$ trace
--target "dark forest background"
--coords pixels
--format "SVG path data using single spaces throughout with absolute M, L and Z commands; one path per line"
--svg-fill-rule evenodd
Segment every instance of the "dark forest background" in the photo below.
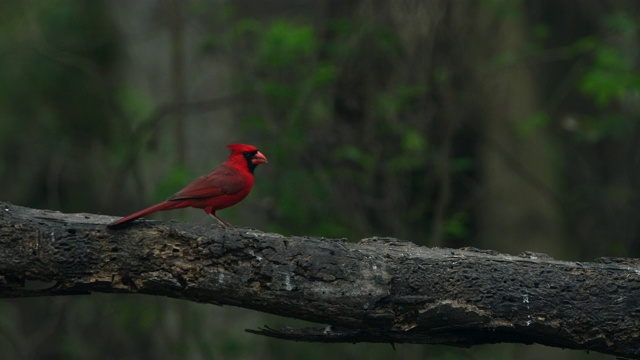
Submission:
M 31 207 L 122 216 L 165 199 L 189 181 L 218 165 L 227 157 L 226 143 L 254 143 L 270 160 L 256 171 L 255 189 L 243 203 L 218 214 L 236 225 L 286 234 L 343 237 L 354 240 L 370 236 L 392 236 L 427 246 L 474 247 L 516 254 L 526 251 L 544 252 L 558 259 L 588 261 L 601 256 L 640 257 L 640 126 L 640 5 L 637 1 L 505 0 L 459 1 L 285 0 L 97 1 L 28 0 L 0 2 L 0 200 Z M 301 359 L 391 359 L 610 359 L 599 354 L 523 345 L 490 345 L 468 349 L 413 345 L 328 345 L 285 342 L 245 334 L 243 329 L 299 323 L 253 311 L 144 296 L 93 295 L 84 297 L 7 300 L 0 301 L 0 354 L 7 359 Z M 212 223 L 202 211 L 190 209 L 160 213 L 150 218 Z

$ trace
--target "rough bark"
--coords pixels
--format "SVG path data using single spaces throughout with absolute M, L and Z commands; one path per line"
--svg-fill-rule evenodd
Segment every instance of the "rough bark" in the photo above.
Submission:
M 558 261 L 541 254 L 527 253 L 515 256 L 471 249 L 427 248 L 390 238 L 368 238 L 352 244 L 343 240 L 308 237 L 289 237 L 248 229 L 221 229 L 216 227 L 173 222 L 140 221 L 122 230 L 108 230 L 104 227 L 113 217 L 88 214 L 67 214 L 0 203 L 0 297 L 51 296 L 97 292 L 152 294 L 221 305 L 232 305 L 332 325 L 316 329 L 265 329 L 251 332 L 288 339 L 325 342 L 377 342 L 445 344 L 460 346 L 500 342 L 537 343 L 566 348 L 582 349 L 635 358 L 640 356 L 640 261 L 633 259 L 600 259 L 592 263 Z M 55 282 L 52 286 L 36 289 L 30 286 L 34 281 Z

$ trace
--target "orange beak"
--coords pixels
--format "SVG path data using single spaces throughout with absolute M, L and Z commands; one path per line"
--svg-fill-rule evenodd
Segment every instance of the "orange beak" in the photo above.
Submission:
M 259 164 L 264 164 L 268 162 L 266 157 L 261 153 L 258 151 L 252 158 L 251 160 L 252 164 L 258 165 Z

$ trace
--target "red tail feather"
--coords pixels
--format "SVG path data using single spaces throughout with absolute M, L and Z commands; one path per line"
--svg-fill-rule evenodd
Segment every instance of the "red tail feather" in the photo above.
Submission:
M 107 227 L 112 228 L 118 227 L 118 226 L 146 215 L 157 211 L 174 209 L 181 207 L 182 202 L 166 201 L 150 207 L 118 220 L 107 225 Z

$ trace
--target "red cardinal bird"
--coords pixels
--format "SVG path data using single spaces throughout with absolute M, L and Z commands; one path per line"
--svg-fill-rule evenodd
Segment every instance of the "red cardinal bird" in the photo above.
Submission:
M 168 210 L 189 207 L 200 208 L 225 227 L 231 225 L 214 215 L 216 211 L 232 206 L 246 197 L 251 190 L 254 180 L 253 173 L 257 165 L 267 163 L 267 158 L 253 146 L 242 144 L 231 144 L 226 146 L 232 151 L 227 160 L 209 173 L 197 179 L 189 184 L 165 201 L 111 223 L 107 227 L 112 228 L 157 211 Z

